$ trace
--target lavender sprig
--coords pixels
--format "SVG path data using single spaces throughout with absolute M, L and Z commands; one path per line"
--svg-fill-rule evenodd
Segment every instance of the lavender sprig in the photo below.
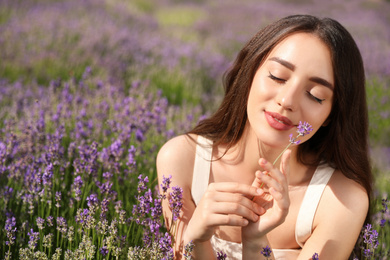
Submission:
M 363 229 L 362 233 L 363 243 L 362 249 L 365 259 L 369 259 L 374 256 L 375 251 L 378 247 L 379 245 L 378 236 L 378 232 L 374 229 L 373 229 L 371 224 L 366 224 Z
M 298 126 L 297 128 L 297 132 L 298 134 L 294 139 L 293 134 L 290 134 L 289 137 L 289 143 L 286 147 L 279 155 L 275 160 L 273 163 L 274 166 L 276 163 L 282 155 L 292 144 L 296 144 L 297 145 L 299 144 L 301 140 L 297 140 L 299 137 L 304 136 L 311 133 L 313 130 L 312 126 L 307 122 L 304 122 L 300 121 Z
M 191 260 L 193 259 L 192 256 L 192 252 L 194 248 L 194 244 L 193 241 L 190 241 L 190 242 L 186 244 L 184 250 L 185 248 L 184 252 L 185 251 L 183 255 L 185 257 L 183 258 L 187 260 Z

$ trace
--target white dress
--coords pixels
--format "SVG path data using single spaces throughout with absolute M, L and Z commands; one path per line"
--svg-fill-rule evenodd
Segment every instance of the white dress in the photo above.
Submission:
M 314 216 L 323 192 L 334 171 L 334 169 L 325 164 L 317 167 L 315 172 L 305 193 L 297 218 L 295 233 L 295 237 L 298 244 L 302 247 L 306 241 L 310 236 L 312 232 L 312 227 Z M 201 136 L 198 136 L 194 166 L 191 193 L 195 204 L 197 205 L 208 187 L 211 167 L 212 149 L 212 141 L 209 140 Z M 238 260 L 242 260 L 242 244 L 221 239 L 215 236 L 213 236 L 210 240 L 215 253 L 221 251 L 227 255 L 227 259 Z M 302 249 L 276 249 L 272 248 L 275 259 L 285 260 L 296 259 Z

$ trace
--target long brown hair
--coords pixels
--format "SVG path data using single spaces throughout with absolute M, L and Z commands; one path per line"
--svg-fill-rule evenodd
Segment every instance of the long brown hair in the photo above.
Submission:
M 360 52 L 354 40 L 347 30 L 338 22 L 329 18 L 320 19 L 309 15 L 295 15 L 284 18 L 273 23 L 260 30 L 241 50 L 232 66 L 224 75 L 224 82 L 225 96 L 218 110 L 210 117 L 200 122 L 190 133 L 201 135 L 211 139 L 215 145 L 224 144 L 229 148 L 236 144 L 243 134 L 247 119 L 247 113 L 246 106 L 253 78 L 256 72 L 272 49 L 281 41 L 293 33 L 304 32 L 313 34 L 320 38 L 328 47 L 331 53 L 335 84 L 332 110 L 329 116 L 327 125 L 322 127 L 307 141 L 298 147 L 298 161 L 308 165 L 315 165 L 323 161 L 338 169 L 347 177 L 354 180 L 365 188 L 368 194 L 371 194 L 372 177 L 370 164 L 368 156 L 368 115 L 365 91 L 365 73 Z M 307 154 L 315 155 L 315 161 L 306 161 Z

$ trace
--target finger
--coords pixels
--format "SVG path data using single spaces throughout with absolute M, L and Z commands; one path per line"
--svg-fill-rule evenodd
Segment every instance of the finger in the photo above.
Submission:
M 221 203 L 221 202 L 228 203 L 233 203 L 245 207 L 249 210 L 255 212 L 255 214 L 260 215 L 264 213 L 264 209 L 256 203 L 251 200 L 251 198 L 249 198 L 240 194 L 236 193 L 214 192 L 210 193 L 205 194 L 205 197 L 211 199 L 216 202 Z M 224 212 L 227 213 L 234 213 L 232 212 Z M 218 213 L 223 213 L 222 211 Z
M 282 186 L 274 177 L 269 174 L 268 174 L 265 172 L 257 172 L 256 175 L 257 179 L 258 177 L 260 181 L 265 184 L 265 187 L 262 188 L 266 188 L 270 189 L 272 187 L 279 191 L 280 191 L 284 190 Z
M 214 213 L 225 215 L 237 215 L 252 221 L 255 222 L 259 219 L 259 215 L 250 209 L 242 205 L 236 203 L 226 202 L 220 202 L 222 203 L 217 203 L 213 206 L 214 208 L 212 209 Z
M 290 203 L 289 197 L 288 193 L 283 193 L 278 191 L 273 188 L 270 188 L 269 192 L 276 202 L 278 206 L 283 212 L 288 211 Z
M 263 184 L 260 179 L 256 177 L 253 182 L 252 185 L 253 187 L 262 188 L 263 186 Z M 255 176 L 260 172 L 261 171 L 256 171 Z
M 259 163 L 262 168 L 270 174 L 267 174 L 271 176 L 275 179 L 280 183 L 283 183 L 287 177 L 282 173 L 269 162 L 263 158 L 260 158 Z
M 239 226 L 243 227 L 247 225 L 248 225 L 249 221 L 241 216 L 235 215 L 214 214 L 209 217 L 210 225 L 211 226 Z
M 262 193 L 261 189 L 245 184 L 234 182 L 223 182 L 219 183 L 210 183 L 208 189 L 221 192 L 225 192 L 236 193 L 241 194 L 245 196 L 257 196 L 261 194 Z

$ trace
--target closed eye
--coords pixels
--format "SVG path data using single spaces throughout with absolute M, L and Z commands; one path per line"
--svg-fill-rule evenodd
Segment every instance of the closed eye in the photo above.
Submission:
M 269 76 L 268 77 L 274 81 L 279 84 L 283 84 L 287 81 L 286 80 L 279 78 L 275 76 L 269 72 Z
M 320 104 L 322 104 L 322 102 L 326 99 L 322 99 L 318 98 L 310 93 L 311 92 L 307 91 L 308 96 Z

